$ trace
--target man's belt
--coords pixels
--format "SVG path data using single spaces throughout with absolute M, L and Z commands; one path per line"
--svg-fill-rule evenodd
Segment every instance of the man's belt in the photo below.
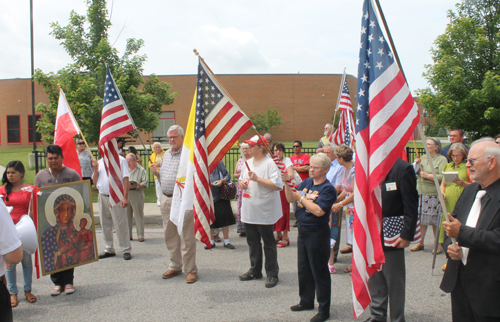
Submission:
M 129 188 L 129 190 L 139 190 L 136 188 Z
M 174 195 L 171 193 L 162 193 L 167 197 L 171 197 Z
M 101 194 L 102 196 L 109 197 L 109 195 L 107 194 Z

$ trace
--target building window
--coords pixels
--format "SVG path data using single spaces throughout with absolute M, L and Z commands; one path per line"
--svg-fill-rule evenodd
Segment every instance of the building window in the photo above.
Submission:
M 28 115 L 28 131 L 29 142 L 32 143 L 33 143 L 33 127 L 32 129 L 33 123 L 32 124 L 33 119 L 33 115 Z M 41 142 L 41 134 L 37 132 L 36 135 L 36 142 Z M 41 115 L 35 115 L 35 122 L 39 122 L 38 121 L 41 117 Z
M 7 142 L 10 143 L 19 143 L 21 142 L 20 129 L 20 116 L 16 115 L 17 116 L 7 116 Z

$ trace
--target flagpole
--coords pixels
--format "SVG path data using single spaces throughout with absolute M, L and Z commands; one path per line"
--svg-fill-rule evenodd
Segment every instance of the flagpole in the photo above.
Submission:
M 342 91 L 343 85 L 345 81 L 346 71 L 346 67 L 344 67 L 344 69 L 340 85 L 337 101 L 336 107 L 334 112 L 334 116 L 332 126 L 335 127 L 336 114 L 338 110 L 342 93 Z M 332 134 L 333 136 L 333 133 Z
M 423 145 L 425 149 L 428 161 L 431 168 L 432 173 L 434 181 L 438 194 L 438 198 L 442 207 L 442 211 L 445 216 L 446 221 L 451 222 L 447 216 L 447 211 L 446 207 L 441 191 L 440 187 L 435 170 L 432 158 L 430 155 L 428 148 L 426 144 L 426 138 L 423 131 L 420 121 L 417 126 L 419 133 L 422 139 Z M 380 5 L 379 0 L 371 0 L 375 2 L 377 7 L 383 23 L 384 28 L 389 39 L 390 44 L 392 48 L 394 56 L 407 85 L 409 87 L 405 74 L 403 69 L 395 46 L 385 18 L 384 14 Z M 457 243 L 456 242 L 455 238 L 451 238 L 453 244 Z
M 58 82 L 57 87 L 59 88 L 60 92 L 60 94 L 62 94 L 70 112 L 72 116 L 75 121 L 75 123 L 78 128 L 78 130 L 88 150 L 90 151 L 90 147 L 89 147 L 87 142 L 81 130 L 75 117 L 67 100 L 64 92 L 61 86 Z M 93 160 L 95 160 L 93 155 L 94 154 L 90 153 L 92 157 Z
M 123 105 L 132 124 L 137 133 L 143 147 L 146 152 L 148 159 L 149 161 L 150 159 L 150 157 L 149 152 L 145 146 L 145 145 L 140 134 L 136 125 L 130 113 L 125 101 L 122 96 L 121 93 L 121 91 L 117 88 L 118 89 L 117 91 L 121 100 L 123 103 Z M 110 70 L 110 73 L 109 73 L 114 83 L 116 84 L 116 83 L 112 74 Z M 107 69 L 109 69 L 109 66 L 106 62 L 105 64 Z

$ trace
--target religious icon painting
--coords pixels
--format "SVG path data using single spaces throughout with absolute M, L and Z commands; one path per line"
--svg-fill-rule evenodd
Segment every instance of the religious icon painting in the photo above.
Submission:
M 93 262 L 98 260 L 98 254 L 95 231 L 95 224 L 91 196 L 90 180 L 75 182 L 39 188 L 40 192 L 37 201 L 37 224 L 39 243 L 39 254 L 41 265 L 41 272 L 43 276 L 55 273 Z

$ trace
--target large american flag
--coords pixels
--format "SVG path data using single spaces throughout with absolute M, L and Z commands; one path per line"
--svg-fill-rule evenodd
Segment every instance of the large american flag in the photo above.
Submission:
M 347 82 L 345 78 L 342 90 L 338 110 L 342 111 L 341 112 L 340 118 L 337 130 L 335 131 L 330 140 L 334 142 L 338 145 L 343 144 L 353 147 L 355 132 L 356 134 L 356 128 L 355 126 L 351 100 Z
M 253 125 L 249 119 L 232 100 L 200 57 L 197 78 L 197 87 L 194 157 L 194 189 L 193 210 L 195 221 L 195 231 L 198 239 L 210 246 L 209 240 L 205 239 L 209 230 L 209 226 L 214 220 L 211 190 L 210 174 L 243 133 Z
M 106 66 L 106 72 L 105 89 L 104 93 L 99 144 L 99 148 L 109 179 L 109 184 L 110 200 L 111 206 L 118 204 L 123 197 L 124 193 L 124 188 L 122 182 L 122 177 L 116 137 L 122 135 L 135 129 L 133 124 L 108 66 Z
M 381 183 L 388 173 L 408 141 L 419 120 L 418 110 L 404 77 L 398 66 L 382 32 L 371 0 L 364 0 L 363 11 L 357 89 L 357 101 L 356 169 L 354 197 L 355 208 L 352 283 L 353 281 L 353 309 L 355 317 L 359 316 L 369 304 L 371 300 L 368 287 L 368 278 L 381 268 L 381 264 L 385 261 L 381 239 L 382 212 L 381 207 Z

